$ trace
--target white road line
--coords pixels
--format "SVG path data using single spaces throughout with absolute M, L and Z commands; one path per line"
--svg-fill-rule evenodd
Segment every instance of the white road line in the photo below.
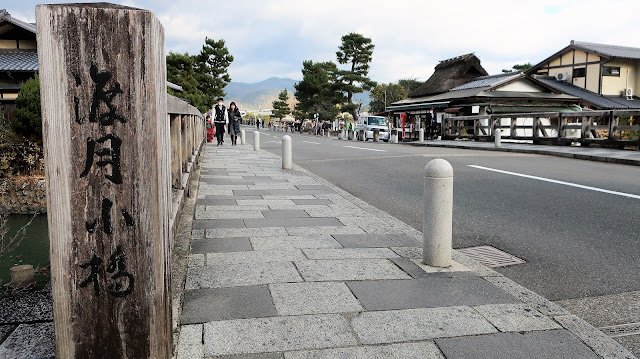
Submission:
M 302 140 L 301 142 L 311 144 L 321 144 L 317 142 L 307 141 Z
M 610 194 L 631 198 L 636 199 L 640 199 L 640 195 L 636 195 L 627 193 L 614 191 L 583 185 L 567 182 L 535 176 L 523 174 L 501 170 L 489 168 L 481 166 L 473 165 L 468 165 L 468 167 L 501 173 L 511 175 L 532 179 L 553 183 L 589 190 Z
M 265 141 L 268 143 L 281 143 L 281 141 Z
M 344 146 L 342 147 L 349 148 L 365 150 L 380 152 L 389 152 L 386 150 L 375 149 L 369 148 L 365 148 L 353 146 Z

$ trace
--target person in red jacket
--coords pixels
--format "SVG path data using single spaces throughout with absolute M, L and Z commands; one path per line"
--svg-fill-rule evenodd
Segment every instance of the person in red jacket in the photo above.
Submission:
M 207 142 L 212 143 L 213 139 L 215 135 L 215 129 L 213 125 L 213 122 L 210 116 L 208 115 L 206 116 L 207 136 Z

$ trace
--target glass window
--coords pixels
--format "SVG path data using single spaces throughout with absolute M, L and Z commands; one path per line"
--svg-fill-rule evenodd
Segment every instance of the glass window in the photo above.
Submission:
M 608 66 L 604 66 L 603 69 L 603 76 L 612 76 L 619 77 L 620 75 L 620 67 Z
M 369 125 L 373 125 L 384 126 L 386 125 L 386 118 L 382 117 L 369 117 L 368 119 Z
M 576 68 L 574 69 L 573 70 L 573 78 L 586 77 L 586 68 Z

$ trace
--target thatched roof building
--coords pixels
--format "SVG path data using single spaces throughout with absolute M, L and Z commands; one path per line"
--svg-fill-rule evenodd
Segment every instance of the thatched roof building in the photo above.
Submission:
M 439 94 L 446 92 L 453 88 L 469 82 L 475 78 L 481 76 L 487 76 L 488 74 L 485 69 L 481 66 L 480 61 L 473 53 L 468 54 L 441 61 L 435 68 L 433 75 L 424 83 L 409 94 L 409 97 L 420 97 Z

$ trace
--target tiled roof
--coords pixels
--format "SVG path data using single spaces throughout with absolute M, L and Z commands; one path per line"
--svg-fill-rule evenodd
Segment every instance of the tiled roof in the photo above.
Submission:
M 549 76 L 542 76 L 534 75 L 534 78 L 555 89 L 563 93 L 577 97 L 581 99 L 585 102 L 599 109 L 623 109 L 640 108 L 640 100 L 636 98 L 633 100 L 627 100 L 626 98 L 618 97 L 606 97 L 566 82 L 556 80 L 555 77 Z
M 10 49 L 12 50 L 0 50 L 0 71 L 38 71 L 38 61 L 37 50 Z
M 18 19 L 13 18 L 6 10 L 7 9 L 1 9 L 0 12 L 0 22 L 8 22 L 23 29 L 33 33 L 35 34 L 36 32 L 36 25 L 22 21 Z
M 513 79 L 519 76 L 521 76 L 521 72 L 511 72 L 507 73 L 503 73 L 494 75 L 478 77 L 471 81 L 467 83 L 460 86 L 454 87 L 448 91 L 456 91 L 460 90 L 476 88 L 485 87 L 492 87 L 497 84 L 506 81 Z
M 602 56 L 617 58 L 636 59 L 640 59 L 640 48 L 621 46 L 613 45 L 601 44 L 586 42 L 576 41 L 572 41 L 571 45 L 592 52 L 596 53 Z

